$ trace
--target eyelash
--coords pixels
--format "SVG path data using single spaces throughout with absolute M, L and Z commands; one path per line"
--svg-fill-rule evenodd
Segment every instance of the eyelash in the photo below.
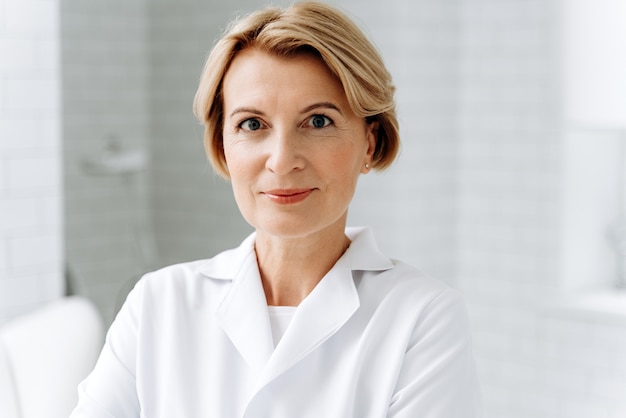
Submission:
M 237 125 L 237 129 L 249 132 L 254 132 L 262 128 L 264 125 L 258 118 L 254 117 L 250 118 L 248 118 L 242 121 Z M 249 122 L 251 122 L 254 121 L 258 123 L 259 127 L 256 129 L 248 129 L 244 128 L 244 125 Z
M 308 123 L 312 122 L 313 119 L 317 117 L 321 117 L 325 119 L 325 123 L 326 121 L 328 123 L 321 127 L 313 127 L 316 129 L 322 129 L 334 124 L 334 123 L 333 119 L 326 115 L 322 113 L 318 113 L 318 114 L 311 115 L 306 121 L 308 126 Z
M 321 113 L 316 113 L 307 118 L 303 124 L 303 126 L 312 128 L 317 130 L 326 128 L 334 124 L 334 120 L 325 114 Z M 255 132 L 261 129 L 265 126 L 263 122 L 256 117 L 252 117 L 244 120 L 237 124 L 237 129 L 242 131 L 251 132 Z M 310 124 L 316 117 L 322 117 L 325 123 L 324 126 L 318 127 L 310 126 Z M 250 129 L 245 127 L 246 123 L 254 122 L 258 123 L 258 127 L 255 129 Z

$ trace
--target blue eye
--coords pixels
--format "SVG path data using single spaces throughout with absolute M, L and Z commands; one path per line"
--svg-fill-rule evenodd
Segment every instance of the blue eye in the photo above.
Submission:
M 322 115 L 313 115 L 309 120 L 309 126 L 318 129 L 323 128 L 331 124 L 332 124 L 332 120 L 326 116 Z
M 260 121 L 258 119 L 254 118 L 249 118 L 251 119 L 247 119 L 240 123 L 239 127 L 244 130 L 251 131 L 255 131 L 261 129 L 262 125 Z

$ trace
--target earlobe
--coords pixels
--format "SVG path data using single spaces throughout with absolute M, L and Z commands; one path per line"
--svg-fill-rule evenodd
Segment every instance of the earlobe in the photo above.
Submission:
M 378 139 L 378 135 L 379 121 L 373 121 L 368 124 L 367 129 L 367 136 L 368 146 L 366 156 L 366 160 L 364 164 L 364 169 L 361 171 L 365 174 L 371 169 L 372 162 Z

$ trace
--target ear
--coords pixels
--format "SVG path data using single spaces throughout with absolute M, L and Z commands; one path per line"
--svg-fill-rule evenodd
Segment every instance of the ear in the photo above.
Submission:
M 371 121 L 367 126 L 366 139 L 368 142 L 368 146 L 364 162 L 362 168 L 361 172 L 364 174 L 370 171 L 372 165 L 373 157 L 376 147 L 378 141 L 378 137 L 379 121 Z

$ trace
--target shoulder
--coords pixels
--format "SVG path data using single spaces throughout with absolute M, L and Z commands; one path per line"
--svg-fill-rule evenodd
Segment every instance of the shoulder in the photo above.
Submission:
M 137 285 L 140 291 L 144 292 L 174 294 L 182 292 L 189 292 L 193 295 L 198 293 L 203 287 L 221 287 L 232 282 L 247 259 L 254 255 L 253 244 L 254 236 L 252 235 L 247 238 L 237 247 L 219 253 L 213 257 L 171 265 L 146 274 L 142 277 Z
M 427 308 L 430 304 L 462 303 L 458 293 L 445 283 L 402 261 L 390 258 L 383 254 L 377 247 L 373 233 L 369 228 L 351 228 L 347 230 L 347 235 L 351 238 L 352 243 L 346 254 L 362 304 L 370 305 L 389 304 L 394 305 L 397 310 L 405 309 L 416 314 Z
M 197 286 L 203 280 L 203 276 L 199 273 L 202 266 L 212 259 L 198 260 L 170 265 L 145 274 L 138 282 L 136 288 L 140 291 L 144 293 L 148 292 L 153 293 L 169 293 L 171 290 L 188 288 Z
M 432 300 L 445 293 L 455 293 L 449 285 L 404 262 L 396 260 L 391 260 L 393 267 L 380 271 L 363 271 L 358 281 L 359 289 L 365 292 L 374 292 L 380 294 L 427 303 Z
M 396 318 L 401 317 L 415 326 L 433 321 L 441 323 L 450 321 L 464 323 L 467 315 L 465 303 L 458 291 L 442 281 L 432 277 L 412 266 L 400 261 L 392 260 L 393 267 L 383 271 L 373 271 L 359 272 L 355 278 L 358 291 L 362 306 L 367 309 L 379 311 L 389 309 Z

